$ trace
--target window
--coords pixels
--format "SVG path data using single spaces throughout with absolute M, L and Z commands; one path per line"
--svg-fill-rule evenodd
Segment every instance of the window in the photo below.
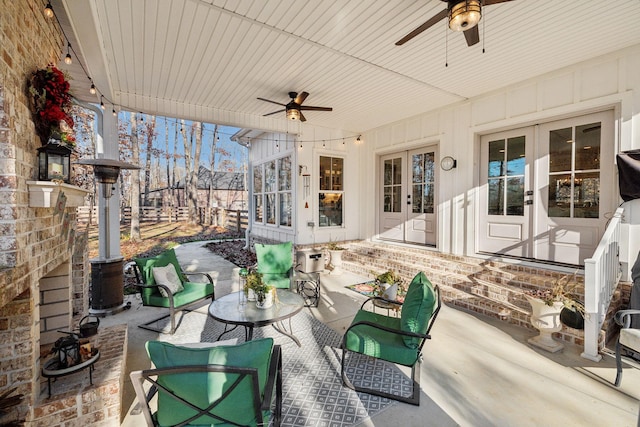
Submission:
M 291 156 L 288 156 L 253 166 L 253 194 L 254 202 L 253 219 L 255 223 L 292 227 L 292 191 Z
M 344 193 L 343 182 L 344 172 L 343 165 L 344 161 L 342 158 L 326 157 L 320 156 L 319 175 L 319 226 L 343 226 L 343 201 Z
M 524 216 L 524 193 L 526 160 L 525 159 L 525 136 L 518 136 L 506 139 L 491 141 L 489 143 L 488 182 L 488 215 Z

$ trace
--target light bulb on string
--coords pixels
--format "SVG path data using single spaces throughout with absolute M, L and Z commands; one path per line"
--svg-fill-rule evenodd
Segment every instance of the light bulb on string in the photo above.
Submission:
M 73 63 L 72 58 L 70 54 L 70 48 L 71 46 L 69 42 L 68 41 L 67 52 L 67 53 L 64 60 L 65 64 L 70 65 Z
M 53 18 L 54 16 L 54 12 L 51 4 L 49 0 L 44 10 L 44 13 L 47 18 Z
M 103 101 L 103 97 L 101 94 L 101 98 L 100 107 L 103 111 L 105 110 L 105 106 Z
M 359 144 L 362 142 L 361 137 L 360 135 L 359 135 L 356 140 L 356 143 Z
M 112 110 L 112 113 L 115 118 L 117 115 L 117 113 L 114 107 Z
M 96 93 L 96 88 L 94 83 L 92 83 L 90 88 L 89 90 L 90 94 L 95 95 Z

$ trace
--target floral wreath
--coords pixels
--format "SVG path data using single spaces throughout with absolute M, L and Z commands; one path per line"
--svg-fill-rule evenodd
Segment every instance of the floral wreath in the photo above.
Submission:
M 74 121 L 69 112 L 71 105 L 70 85 L 64 73 L 50 63 L 46 68 L 35 71 L 29 82 L 29 92 L 32 102 L 32 109 L 36 131 L 43 145 L 48 144 L 51 138 L 58 139 L 67 146 L 75 146 L 75 138 L 73 134 Z

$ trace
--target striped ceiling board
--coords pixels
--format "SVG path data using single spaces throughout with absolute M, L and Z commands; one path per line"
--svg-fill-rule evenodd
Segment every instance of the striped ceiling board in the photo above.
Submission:
M 479 43 L 468 48 L 462 34 L 447 30 L 445 19 L 401 47 L 395 42 L 447 6 L 440 0 L 409 1 L 367 0 L 356 1 L 250 0 L 90 0 L 83 2 L 56 0 L 66 9 L 70 27 L 90 73 L 107 98 L 122 108 L 196 119 L 217 118 L 239 127 L 261 126 L 266 129 L 286 129 L 285 114 L 261 117 L 279 106 L 256 100 L 258 96 L 287 104 L 289 91 L 310 92 L 305 104 L 334 107 L 332 112 L 304 112 L 309 124 L 360 133 L 395 121 L 440 108 L 598 56 L 640 44 L 640 0 L 562 0 L 516 0 L 484 7 Z M 85 75 L 75 79 L 86 84 Z

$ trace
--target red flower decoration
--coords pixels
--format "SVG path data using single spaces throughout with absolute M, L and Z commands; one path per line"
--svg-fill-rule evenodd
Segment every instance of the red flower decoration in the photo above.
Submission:
M 63 72 L 51 64 L 46 67 L 48 68 L 38 70 L 34 72 L 31 78 L 29 86 L 29 94 L 31 95 L 36 131 L 41 139 L 43 145 L 47 144 L 52 133 L 64 134 L 60 128 L 60 122 L 64 121 L 72 131 L 74 124 L 73 118 L 68 112 L 71 106 L 71 96 L 69 92 L 70 86 Z

